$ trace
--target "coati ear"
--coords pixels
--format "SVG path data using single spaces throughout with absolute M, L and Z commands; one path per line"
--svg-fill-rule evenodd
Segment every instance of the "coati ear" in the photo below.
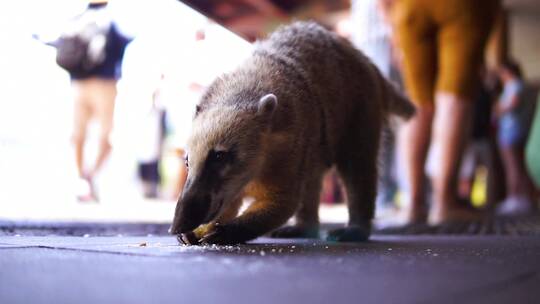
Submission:
M 275 110 L 277 106 L 277 97 L 273 94 L 268 94 L 264 96 L 259 100 L 259 101 L 257 114 L 263 116 L 271 116 Z

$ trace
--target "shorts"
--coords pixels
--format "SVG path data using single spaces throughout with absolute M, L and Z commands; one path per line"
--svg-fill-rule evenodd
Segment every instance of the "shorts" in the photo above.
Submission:
M 84 142 L 88 125 L 91 119 L 95 119 L 99 122 L 101 138 L 107 140 L 112 130 L 113 124 L 114 106 L 117 93 L 116 84 L 116 80 L 92 78 L 81 80 L 73 80 L 72 85 L 75 95 L 73 140 Z
M 484 49 L 499 7 L 499 0 L 397 0 L 392 10 L 392 17 L 396 30 L 397 42 L 403 52 L 403 71 L 406 88 L 412 100 L 418 105 L 433 102 L 435 92 L 451 93 L 460 97 L 471 98 L 479 82 L 478 76 L 480 67 L 483 62 Z
M 501 147 L 511 147 L 521 145 L 525 143 L 527 133 L 526 129 L 520 121 L 514 117 L 503 117 L 504 121 L 500 121 L 499 126 L 497 132 L 497 141 Z

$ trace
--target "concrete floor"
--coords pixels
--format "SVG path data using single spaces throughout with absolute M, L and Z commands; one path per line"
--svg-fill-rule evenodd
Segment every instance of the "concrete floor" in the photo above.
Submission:
M 153 236 L 132 237 L 124 236 L 97 237 L 51 236 L 0 236 L 0 303 L 491 303 L 540 303 L 540 237 L 533 236 L 375 236 L 372 241 L 362 244 L 341 244 L 307 240 L 293 242 L 263 238 L 257 239 L 253 244 L 221 247 L 180 247 L 172 236 Z

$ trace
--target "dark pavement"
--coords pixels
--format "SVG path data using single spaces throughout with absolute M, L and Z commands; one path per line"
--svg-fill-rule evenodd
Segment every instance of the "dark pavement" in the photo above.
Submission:
M 10 232 L 0 233 L 0 303 L 492 303 L 540 303 L 540 237 L 534 235 L 524 236 L 480 236 L 376 235 L 370 242 L 362 244 L 342 244 L 308 240 L 293 242 L 261 238 L 251 244 L 236 246 L 187 247 L 178 245 L 175 238 L 167 236 L 98 236 L 68 236 L 62 229 L 62 234 L 37 236 L 31 233 L 20 235 L 14 230 Z M 161 232 L 165 226 L 148 226 L 146 231 Z

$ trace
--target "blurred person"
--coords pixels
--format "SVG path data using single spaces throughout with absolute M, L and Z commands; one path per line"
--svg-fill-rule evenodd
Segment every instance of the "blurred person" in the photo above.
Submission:
M 330 204 L 343 203 L 344 201 L 343 194 L 342 185 L 339 179 L 335 168 L 332 168 L 324 175 L 322 183 L 320 197 L 320 202 Z
M 186 127 L 181 127 L 176 129 L 175 141 L 173 149 L 174 154 L 181 160 L 178 170 L 177 180 L 174 187 L 173 192 L 174 199 L 178 199 L 181 195 L 187 178 L 187 164 L 185 145 L 189 134 L 190 128 Z M 184 94 L 184 106 L 182 110 L 184 118 L 181 122 L 185 125 L 191 122 L 190 118 L 185 114 L 192 114 L 191 109 L 186 108 L 192 105 L 194 101 L 198 100 L 204 89 L 204 86 L 196 82 L 189 83 L 187 90 L 187 94 Z
M 506 198 L 497 209 L 498 213 L 510 215 L 529 213 L 535 209 L 534 198 L 534 187 L 527 173 L 524 157 L 524 150 L 528 133 L 528 115 L 527 111 L 528 107 L 522 96 L 524 89 L 524 85 L 521 74 L 521 70 L 518 64 L 514 62 L 509 61 L 502 64 L 499 70 L 499 76 L 503 84 L 503 90 L 494 110 L 494 116 L 498 122 L 497 138 L 502 158 L 505 171 L 507 194 Z
M 144 198 L 158 198 L 161 181 L 160 162 L 162 153 L 165 134 L 165 125 L 166 113 L 161 104 L 160 85 L 153 94 L 151 107 L 146 112 L 139 125 L 139 138 L 138 142 L 139 146 L 137 159 L 138 175 L 141 183 Z M 160 84 L 163 83 L 165 76 L 161 74 Z
M 177 177 L 173 189 L 173 196 L 175 200 L 179 198 L 183 190 L 187 177 L 186 155 L 185 146 L 191 130 L 191 121 L 193 117 L 196 103 L 200 98 L 205 88 L 213 79 L 213 71 L 206 67 L 203 68 L 202 63 L 207 63 L 212 55 L 213 47 L 208 41 L 206 32 L 210 25 L 209 23 L 194 32 L 194 40 L 186 44 L 183 55 L 184 59 L 182 67 L 191 73 L 184 73 L 177 79 L 167 81 L 169 88 L 168 93 L 174 92 L 179 93 L 172 96 L 168 96 L 164 97 L 168 115 L 167 118 L 167 124 L 172 131 L 171 149 L 174 155 L 181 160 L 178 168 Z
M 91 0 L 84 12 L 71 20 L 67 29 L 54 44 L 57 49 L 56 62 L 69 72 L 74 93 L 74 127 L 72 139 L 75 147 L 75 158 L 78 175 L 77 198 L 81 201 L 97 201 L 97 195 L 93 185 L 93 181 L 111 151 L 110 135 L 113 127 L 113 117 L 114 105 L 117 92 L 116 84 L 120 76 L 122 58 L 126 47 L 130 39 L 122 34 L 113 20 L 107 7 L 108 1 L 104 0 Z M 86 139 L 87 128 L 91 119 L 97 120 L 100 127 L 99 145 L 97 158 L 91 168 L 84 168 L 84 147 Z
M 420 0 L 394 0 L 392 4 L 392 19 L 394 23 L 397 42 L 403 53 L 402 63 L 405 83 L 408 93 L 417 106 L 417 112 L 414 118 L 404 125 L 399 136 L 399 145 L 401 149 L 408 183 L 408 193 L 406 194 L 408 222 L 423 222 L 427 220 L 432 224 L 439 224 L 444 222 L 477 219 L 480 215 L 469 207 L 460 203 L 457 194 L 457 184 L 458 170 L 472 119 L 474 94 L 478 84 L 478 70 L 482 62 L 485 45 L 500 3 L 496 0 L 452 0 L 442 1 Z M 430 145 L 433 150 L 436 169 L 431 179 L 433 190 L 429 215 L 426 209 L 425 185 L 424 181 L 426 160 Z
M 488 70 L 484 65 L 480 71 L 480 83 L 478 92 L 474 101 L 474 109 L 472 117 L 472 130 L 469 143 L 467 144 L 460 169 L 458 189 L 459 197 L 463 200 L 472 200 L 472 190 L 477 177 L 478 170 L 484 168 L 486 173 L 485 188 L 485 199 L 483 207 L 488 208 L 493 207 L 496 200 L 500 197 L 499 190 L 505 188 L 499 186 L 504 184 L 504 180 L 501 175 L 502 167 L 498 154 L 498 150 L 495 137 L 493 133 L 492 120 L 492 109 L 499 93 L 499 83 L 496 71 Z
M 191 130 L 191 125 L 197 103 L 206 87 L 210 84 L 225 71 L 233 70 L 240 61 L 245 59 L 250 53 L 251 45 L 237 37 L 210 20 L 206 20 L 198 25 L 192 34 L 192 38 L 184 41 L 176 54 L 177 66 L 169 66 L 170 70 L 166 73 L 168 87 L 166 91 L 167 96 L 163 98 L 167 112 L 167 130 L 171 132 L 167 139 L 168 151 L 172 151 L 181 164 L 175 173 L 175 189 L 173 194 L 176 200 L 181 194 L 187 175 L 185 164 L 185 146 Z M 224 44 L 228 47 L 223 48 Z M 223 60 L 224 56 L 228 59 Z
M 392 34 L 392 26 L 386 21 L 387 7 L 384 0 L 351 0 L 351 15 L 350 38 L 353 44 L 363 52 L 367 56 L 371 59 L 384 76 L 389 77 L 392 69 L 394 69 L 393 63 Z

